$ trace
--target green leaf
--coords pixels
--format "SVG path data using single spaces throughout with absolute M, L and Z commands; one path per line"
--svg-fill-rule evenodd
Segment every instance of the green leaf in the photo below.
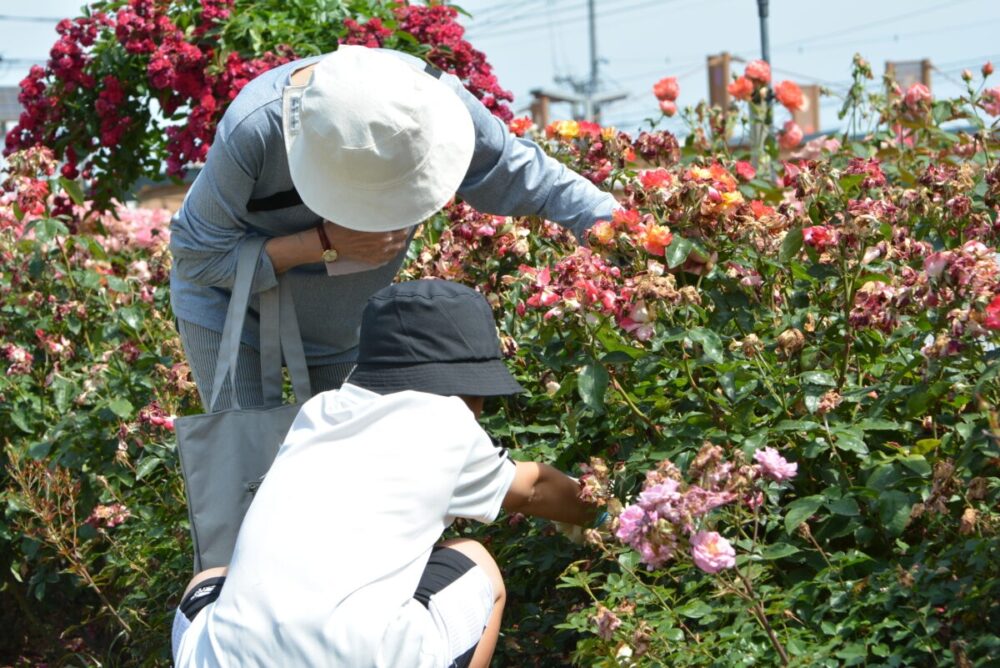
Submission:
M 609 383 L 609 375 L 604 366 L 595 362 L 585 366 L 579 371 L 577 387 L 580 397 L 589 408 L 599 412 L 603 411 L 605 394 Z
M 688 331 L 688 338 L 694 342 L 699 343 L 702 347 L 703 355 L 703 359 L 708 362 L 717 364 L 723 362 L 723 348 L 722 341 L 718 334 L 711 330 L 699 327 Z
M 819 429 L 820 425 L 816 422 L 799 420 L 783 420 L 776 425 L 773 429 L 775 431 L 799 431 L 810 432 Z
M 142 324 L 143 318 L 142 314 L 138 308 L 129 306 L 119 311 L 119 316 L 122 322 L 132 330 L 136 332 L 140 330 Z
M 800 374 L 799 378 L 802 383 L 832 387 L 836 387 L 836 381 L 830 373 L 821 371 L 811 371 Z
M 712 607 L 704 601 L 700 599 L 696 599 L 675 610 L 679 614 L 689 618 L 698 619 L 704 617 L 712 612 Z
M 892 536 L 899 536 L 905 528 L 910 516 L 912 505 L 909 495 L 899 490 L 889 490 L 881 493 L 878 498 L 877 503 L 880 519 L 888 533 Z
M 835 445 L 838 449 L 853 452 L 860 455 L 867 455 L 869 451 L 864 441 L 864 434 L 860 430 L 854 429 L 834 428 L 831 432 L 835 437 Z
M 615 350 L 617 351 L 609 352 L 601 357 L 601 364 L 627 364 L 632 362 L 635 358 L 630 354 L 620 350 Z
M 911 449 L 911 452 L 920 455 L 925 455 L 937 449 L 941 444 L 941 439 L 921 439 L 917 441 Z
M 856 500 L 850 496 L 837 499 L 829 500 L 824 504 L 833 514 L 844 516 L 853 517 L 860 515 L 860 509 Z
M 864 431 L 896 431 L 905 429 L 904 425 L 887 420 L 875 419 L 865 419 L 867 420 L 862 420 L 856 424 L 856 427 Z
M 779 254 L 779 261 L 783 263 L 789 262 L 798 254 L 802 247 L 803 243 L 803 232 L 802 228 L 796 228 L 787 233 L 782 243 Z
M 108 402 L 108 407 L 114 414 L 123 419 L 127 419 L 132 416 L 134 409 L 133 405 L 127 400 L 123 398 L 117 398 Z
M 58 181 L 60 185 L 66 192 L 74 203 L 74 204 L 82 206 L 85 200 L 85 196 L 79 183 L 65 177 L 59 177 Z
M 675 235 L 671 243 L 667 248 L 665 252 L 665 256 L 669 268 L 675 268 L 684 263 L 694 246 L 691 241 L 679 235 Z
M 822 496 L 815 495 L 798 499 L 792 502 L 786 507 L 785 521 L 785 526 L 787 534 L 792 534 L 798 527 L 802 523 L 811 516 L 820 508 L 824 501 Z
M 929 407 L 947 392 L 951 388 L 951 384 L 945 381 L 938 381 L 927 387 L 924 383 L 915 387 L 906 402 L 906 412 L 909 417 L 923 417 L 926 413 Z
M 730 402 L 734 401 L 736 396 L 735 379 L 735 374 L 731 372 L 721 374 L 718 378 L 719 384 L 723 391 L 726 397 Z
M 630 570 L 634 570 L 639 565 L 640 561 L 639 554 L 631 550 L 618 555 L 618 563 L 624 568 Z
M 145 477 L 158 467 L 163 461 L 157 457 L 146 457 L 138 464 L 136 472 L 136 481 L 142 480 Z
M 10 416 L 15 425 L 24 432 L 28 434 L 34 434 L 34 430 L 29 422 L 27 414 L 23 407 L 19 407 L 19 408 L 11 412 Z
M 34 230 L 37 240 L 44 243 L 50 241 L 58 236 L 63 236 L 68 235 L 69 231 L 65 224 L 56 219 L 50 218 L 41 218 L 32 221 L 25 225 L 24 232 L 26 235 L 29 230 Z
M 786 557 L 801 551 L 798 548 L 788 543 L 778 543 L 776 544 L 764 546 L 761 550 L 761 555 L 764 560 L 772 560 Z
M 76 394 L 76 388 L 75 384 L 63 377 L 55 376 L 51 386 L 56 409 L 61 414 L 65 414 Z
M 932 470 L 931 465 L 924 456 L 914 454 L 907 456 L 899 457 L 898 461 L 904 466 L 914 473 L 919 476 L 925 477 L 930 475 Z
M 860 185 L 864 178 L 864 174 L 848 174 L 840 177 L 839 182 L 840 187 L 846 192 L 856 190 Z

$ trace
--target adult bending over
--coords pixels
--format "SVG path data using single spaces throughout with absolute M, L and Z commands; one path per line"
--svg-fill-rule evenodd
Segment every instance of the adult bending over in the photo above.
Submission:
M 171 247 L 174 259 L 170 290 L 180 334 L 203 404 L 207 404 L 241 241 L 254 234 L 269 237 L 255 277 L 254 294 L 274 286 L 280 273 L 291 284 L 314 392 L 338 387 L 355 360 L 360 314 L 370 295 L 391 282 L 401 264 L 414 227 L 445 205 L 456 192 L 479 211 L 505 215 L 540 215 L 570 228 L 579 238 L 597 219 L 610 217 L 615 199 L 543 153 L 535 143 L 517 138 L 452 76 L 442 73 L 414 57 L 388 50 L 343 45 L 332 54 L 299 60 L 268 71 L 249 83 L 226 110 L 205 163 L 172 224 Z M 256 301 L 252 301 L 237 368 L 236 393 L 242 407 L 261 405 Z

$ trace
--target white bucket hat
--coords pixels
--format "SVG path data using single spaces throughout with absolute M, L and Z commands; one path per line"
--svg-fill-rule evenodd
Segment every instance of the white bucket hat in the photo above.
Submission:
M 350 229 L 375 232 L 401 229 L 418 224 L 444 206 L 457 190 L 467 172 L 474 149 L 474 129 L 470 113 L 456 93 L 438 79 L 395 56 L 361 46 L 345 45 L 316 63 L 309 83 L 284 88 L 283 128 L 291 178 L 305 205 L 319 216 Z

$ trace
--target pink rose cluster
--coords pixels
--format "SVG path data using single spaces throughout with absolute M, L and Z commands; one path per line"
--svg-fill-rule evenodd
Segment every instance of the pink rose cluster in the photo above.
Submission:
M 736 495 L 726 492 L 713 492 L 697 486 L 682 488 L 680 481 L 672 478 L 663 478 L 655 483 L 648 480 L 635 503 L 626 507 L 618 517 L 614 536 L 638 552 L 641 560 L 650 569 L 657 568 L 674 558 L 685 536 L 697 534 L 694 524 L 713 509 L 734 500 Z
M 694 565 L 705 572 L 714 573 L 735 566 L 735 549 L 722 535 L 705 527 L 707 516 L 715 509 L 741 498 L 751 508 L 759 507 L 764 498 L 758 486 L 765 480 L 786 482 L 797 474 L 797 464 L 790 463 L 773 448 L 767 447 L 754 453 L 755 465 L 739 464 L 740 455 L 733 461 L 724 460 L 721 446 L 706 443 L 692 462 L 687 473 L 695 483 L 686 484 L 677 468 L 668 461 L 661 462 L 657 469 L 647 472 L 643 488 L 634 503 L 625 507 L 616 520 L 614 535 L 639 553 L 641 561 L 653 570 L 675 558 L 686 542 Z
M 523 265 L 520 272 L 528 281 L 530 296 L 517 307 L 518 314 L 523 315 L 528 307 L 545 310 L 544 319 L 561 318 L 576 314 L 586 317 L 603 316 L 617 318 L 621 316 L 623 310 L 630 302 L 630 295 L 624 292 L 620 269 L 607 263 L 604 259 L 587 248 L 581 247 L 572 254 L 562 259 L 551 268 L 546 267 L 539 269 Z
M 141 424 L 170 431 L 174 431 L 174 416 L 168 414 L 163 411 L 158 402 L 154 401 L 140 410 L 138 414 L 138 422 Z
M 24 347 L 11 343 L 4 343 L 0 345 L 0 355 L 9 362 L 6 372 L 7 376 L 27 375 L 31 373 L 33 364 L 34 356 Z
M 94 236 L 108 252 L 118 252 L 124 249 L 158 251 L 163 250 L 168 246 L 170 237 L 169 228 L 171 212 L 167 209 L 131 208 L 120 204 L 116 209 L 102 216 L 101 223 L 106 233 Z
M 450 225 L 446 227 L 433 245 L 423 247 L 419 255 L 407 268 L 408 275 L 414 278 L 439 277 L 457 281 L 474 282 L 480 280 L 470 276 L 470 270 L 487 264 L 493 258 L 522 258 L 528 254 L 530 245 L 528 239 L 531 232 L 520 220 L 480 213 L 464 202 L 455 202 L 445 209 Z M 492 285 L 478 283 L 489 301 L 497 297 L 490 292 Z M 562 228 L 555 227 L 559 236 L 563 234 Z

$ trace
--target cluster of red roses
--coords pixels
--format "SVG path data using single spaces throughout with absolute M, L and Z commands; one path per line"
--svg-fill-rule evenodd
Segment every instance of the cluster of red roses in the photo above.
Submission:
M 6 137 L 6 155 L 34 146 L 53 147 L 65 177 L 89 180 L 109 176 L 129 178 L 111 166 L 114 154 L 130 143 L 146 153 L 150 147 L 142 141 L 156 115 L 183 122 L 165 124 L 165 158 L 168 175 L 181 176 L 187 166 L 204 160 L 225 107 L 247 83 L 262 72 L 296 58 L 290 47 L 279 46 L 254 58 L 221 49 L 216 36 L 221 23 L 229 19 L 238 0 L 199 0 L 186 10 L 183 2 L 158 0 L 128 0 L 111 12 L 95 11 L 92 15 L 60 22 L 47 67 L 34 67 L 22 82 L 19 99 L 24 109 L 17 126 Z M 434 64 L 460 77 L 488 108 L 506 121 L 512 116 L 506 104 L 513 96 L 500 87 L 485 56 L 465 41 L 455 8 L 442 5 L 412 5 L 402 0 L 389 8 L 399 26 L 394 29 L 406 32 L 431 49 L 427 55 Z M 378 16 L 363 22 L 345 19 L 343 43 L 382 46 L 392 32 Z M 73 114 L 78 106 L 62 104 L 71 95 L 98 116 L 99 130 L 96 134 Z M 125 52 L 112 59 L 98 57 L 100 48 Z M 157 164 L 155 150 L 132 162 Z M 159 111 L 149 107 L 154 98 Z M 106 70 L 113 59 L 114 70 Z M 128 182 L 111 189 L 128 187 Z

